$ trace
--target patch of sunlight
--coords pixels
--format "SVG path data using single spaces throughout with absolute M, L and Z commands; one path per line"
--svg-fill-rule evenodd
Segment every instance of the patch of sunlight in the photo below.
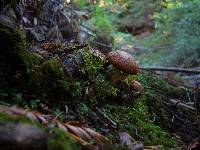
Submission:
M 126 3 L 122 5 L 123 8 L 127 10 L 128 8 L 128 3 Z
M 102 7 L 109 7 L 110 5 L 110 8 L 113 4 L 113 1 L 111 0 L 100 0 L 99 3 L 99 5 L 97 6 Z
M 129 49 L 133 48 L 133 45 L 128 44 L 126 45 L 122 48 Z
M 123 37 L 121 37 L 117 36 L 115 39 L 116 44 L 117 43 L 119 43 L 123 42 Z
M 105 7 L 105 1 L 104 0 L 100 0 L 99 3 L 99 7 Z
M 183 3 L 179 1 L 167 0 L 165 4 L 165 6 L 169 9 L 173 9 L 178 7 L 182 7 L 183 5 Z
M 68 0 L 64 0 L 64 3 L 65 5 L 70 3 L 72 1 Z

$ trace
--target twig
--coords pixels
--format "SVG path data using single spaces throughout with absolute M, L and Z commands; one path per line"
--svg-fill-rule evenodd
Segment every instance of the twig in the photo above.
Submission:
M 178 101 L 179 100 L 174 99 L 170 99 L 170 102 L 177 105 L 177 106 L 181 106 L 183 108 L 188 109 L 194 111 L 195 111 L 197 110 L 193 107 Z
M 62 112 L 61 112 L 55 116 L 52 120 L 52 122 L 55 122 L 59 116 L 60 116 L 64 113 Z
M 102 116 L 103 114 L 103 117 L 107 119 L 109 121 L 110 121 L 113 126 L 113 127 L 117 127 L 117 124 L 110 118 L 97 107 L 95 108 Z

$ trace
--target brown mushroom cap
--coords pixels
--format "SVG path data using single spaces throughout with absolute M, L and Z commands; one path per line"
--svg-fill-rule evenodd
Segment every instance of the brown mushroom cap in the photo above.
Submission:
M 112 51 L 107 54 L 107 59 L 112 63 L 114 67 L 123 71 L 130 74 L 137 74 L 139 71 L 139 67 L 135 60 L 133 58 L 129 53 L 122 51 L 118 50 L 116 51 Z
M 140 82 L 136 81 L 137 80 L 132 80 L 130 83 L 130 87 L 135 91 L 141 93 L 142 93 L 142 92 L 144 89 Z

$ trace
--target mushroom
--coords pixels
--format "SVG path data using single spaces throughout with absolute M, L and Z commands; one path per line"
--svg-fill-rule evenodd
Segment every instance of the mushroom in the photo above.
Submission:
M 129 84 L 132 90 L 138 93 L 142 93 L 144 89 L 140 82 L 136 81 L 137 80 L 132 80 L 132 82 L 131 80 Z
M 117 51 L 112 51 L 107 54 L 106 56 L 108 60 L 109 61 L 110 61 L 112 65 L 118 69 L 123 71 L 129 74 L 137 74 L 139 71 L 139 67 L 138 65 L 131 55 L 124 51 L 116 50 Z

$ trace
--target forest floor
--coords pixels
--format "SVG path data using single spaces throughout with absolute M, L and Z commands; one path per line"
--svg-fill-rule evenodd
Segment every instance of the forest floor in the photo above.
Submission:
M 200 104 L 199 68 L 184 69 L 180 68 L 162 69 L 143 69 L 147 59 L 140 61 L 148 55 L 144 50 L 139 41 L 150 36 L 153 31 L 151 20 L 145 15 L 144 24 L 134 26 L 122 20 L 118 22 L 120 33 L 115 33 L 113 43 L 106 32 L 95 30 L 95 27 L 87 28 L 87 20 L 91 20 L 88 15 L 87 11 L 79 9 L 74 3 L 68 4 L 56 0 L 32 1 L 19 1 L 15 2 L 11 1 L 0 2 L 0 49 L 0 145 L 3 150 L 41 150 L 74 150 L 78 149 L 99 150 L 143 150 L 171 149 L 196 150 L 200 148 Z M 134 61 L 132 56 L 137 57 Z M 150 57 L 147 62 L 154 58 Z

